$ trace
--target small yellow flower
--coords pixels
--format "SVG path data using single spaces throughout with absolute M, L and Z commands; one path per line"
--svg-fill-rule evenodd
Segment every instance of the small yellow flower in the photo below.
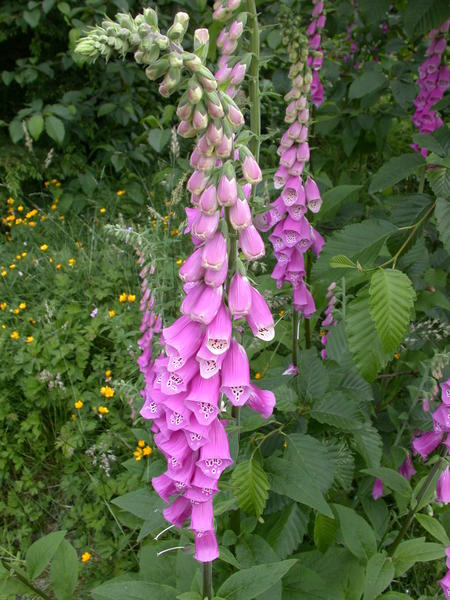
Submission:
M 20 218 L 18 218 L 15 220 L 15 224 L 17 225 L 22 223 L 24 221 Z
M 62 221 L 66 220 L 65 219 L 64 215 L 60 215 L 62 216 L 59 216 L 59 220 Z
M 20 261 L 22 257 L 21 256 L 19 253 L 17 256 L 16 254 L 16 260 Z
M 284 316 L 285 312 L 282 308 L 279 312 L 279 316 L 282 317 Z
M 23 205 L 19 205 L 17 208 L 18 211 L 21 212 L 25 209 L 24 208 Z
M 133 452 L 134 458 L 135 456 L 136 461 L 140 461 L 142 459 L 143 453 L 141 449 L 139 448 L 135 448 L 137 449 Z
M 6 309 L 7 305 L 7 303 L 6 302 L 2 302 L 1 304 L 0 302 L 0 310 L 4 311 Z
M 394 352 L 394 357 L 397 361 L 400 357 L 400 353 L 398 352 L 397 352 L 395 354 Z
M 114 309 L 109 309 L 111 310 L 108 310 L 109 317 L 112 318 L 116 315 L 114 314 L 116 314 Z
M 3 269 L 1 272 L 1 276 L 4 277 L 6 277 L 7 273 L 7 271 Z
M 43 244 L 40 246 L 40 250 L 42 251 L 46 251 L 48 249 L 48 245 L 47 244 Z
M 13 262 L 10 266 L 9 264 L 9 268 L 12 270 L 13 270 L 17 267 L 16 266 Z
M 26 257 L 27 256 L 27 252 L 25 251 L 24 251 L 21 253 L 22 257 Z
M 258 371 L 255 375 L 255 379 L 258 380 L 262 378 L 262 374 L 259 372 Z
M 27 306 L 25 302 L 22 302 L 19 304 L 19 308 L 22 310 L 24 310 L 26 307 Z
M 320 330 L 319 335 L 322 337 L 326 335 L 326 331 L 324 330 Z
M 108 377 L 110 377 L 112 373 L 111 369 L 107 369 L 105 372 L 105 376 Z
M 98 408 L 98 412 L 103 415 L 109 413 L 109 409 L 107 407 L 103 406 L 99 406 Z
M 15 308 L 14 310 L 13 308 L 13 314 L 16 315 L 20 313 L 20 312 L 19 308 Z
M 27 343 L 33 343 L 34 339 L 35 338 L 31 335 L 30 335 L 28 336 L 27 337 Z
M 53 262 L 53 257 L 49 257 L 49 263 L 52 264 Z
M 126 191 L 121 189 L 117 191 L 116 194 L 119 197 L 123 196 L 126 192 Z
M 183 261 L 182 260 L 180 257 L 179 259 L 177 259 L 176 263 L 177 265 L 181 265 Z
M 47 187 L 49 186 L 49 181 L 44 181 L 44 186 Z
M 114 396 L 114 389 L 109 386 L 102 386 L 100 389 L 100 393 L 107 398 L 110 398 Z
M 36 320 L 34 318 L 30 317 L 29 320 L 29 322 L 33 324 L 33 325 L 36 324 Z
M 51 181 L 52 184 L 54 184 L 58 183 L 58 180 L 55 178 L 54 177 Z
M 55 183 L 55 187 L 60 188 L 61 186 L 61 182 L 57 181 L 59 182 Z
M 90 553 L 86 551 L 81 556 L 81 560 L 84 564 L 85 563 L 91 560 L 91 555 Z
M 56 265 L 56 269 L 58 270 L 61 269 L 62 265 L 61 263 L 57 263 Z
M 77 400 L 74 404 L 75 409 L 80 410 L 83 406 L 83 404 L 82 400 Z
M 51 206 L 52 211 L 53 210 L 56 210 L 57 206 L 54 202 Z
M 128 294 L 128 298 L 127 296 L 128 302 L 135 302 L 136 298 L 136 295 L 134 294 Z
M 102 207 L 99 212 L 102 214 L 106 213 L 106 208 Z
M 139 440 L 138 442 L 138 446 L 141 448 L 145 447 L 146 444 L 144 440 Z
M 14 340 L 18 340 L 20 336 L 19 332 L 16 330 L 15 330 L 10 334 L 10 338 Z
M 15 201 L 12 197 L 9 197 L 7 201 L 8 206 L 9 205 L 13 205 Z
M 150 456 L 152 453 L 152 449 L 151 447 L 147 445 L 143 450 L 143 455 L 146 456 Z
M 83 248 L 82 247 L 82 243 L 78 241 L 75 244 L 77 249 Z
M 36 222 L 32 221 L 31 221 L 28 223 L 29 227 L 34 228 L 36 224 Z
M 70 258 L 68 261 L 69 266 L 73 267 L 76 263 L 76 259 L 74 258 Z
M 285 440 L 283 444 L 284 448 L 287 448 L 287 441 Z
M 6 325 L 4 324 L 2 324 L 1 327 L 4 331 L 6 329 Z
M 119 298 L 119 302 L 122 303 L 126 302 L 128 297 L 127 293 L 125 292 L 124 292 L 120 294 Z

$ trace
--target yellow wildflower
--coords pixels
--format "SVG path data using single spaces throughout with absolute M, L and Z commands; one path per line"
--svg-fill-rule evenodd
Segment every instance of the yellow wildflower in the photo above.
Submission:
M 106 208 L 105 207 L 101 207 L 103 208 L 100 208 L 100 213 L 103 214 L 106 212 Z
M 15 201 L 12 197 L 9 197 L 7 201 L 8 206 L 9 205 L 13 205 Z
M 282 308 L 279 312 L 279 316 L 282 317 L 284 316 L 285 312 Z
M 183 261 L 182 260 L 180 257 L 179 259 L 177 259 L 176 263 L 177 265 L 181 265 Z
M 114 309 L 109 309 L 111 310 L 108 310 L 109 317 L 112 318 L 116 315 L 114 314 L 116 314 Z
M 400 353 L 398 352 L 397 352 L 395 354 L 394 352 L 394 357 L 397 361 L 400 357 Z
M 18 211 L 21 212 L 25 209 L 24 208 L 23 205 L 19 205 L 17 208 Z
M 119 302 L 123 303 L 127 301 L 128 296 L 126 292 L 124 292 L 120 294 L 119 298 Z
M 13 314 L 16 315 L 20 313 L 20 312 L 19 308 L 15 308 L 14 310 L 13 308 Z
M 83 404 L 82 400 L 77 400 L 74 404 L 75 409 L 80 410 L 83 406 Z
M 76 263 L 76 259 L 74 258 L 70 258 L 68 261 L 69 266 L 73 267 Z
M 256 380 L 258 380 L 262 378 L 262 374 L 260 372 L 256 372 L 255 377 Z
M 48 245 L 47 244 L 43 244 L 40 246 L 40 250 L 42 251 L 46 251 L 48 249 Z
M 28 335 L 30 336 L 27 336 L 27 343 L 32 343 L 34 341 L 34 337 L 32 335 Z
M 136 298 L 136 295 L 134 294 L 128 294 L 128 302 L 135 302 Z
M 109 386 L 102 386 L 100 389 L 100 393 L 107 398 L 110 398 L 114 396 L 114 389 Z
M 0 310 L 4 311 L 6 309 L 7 305 L 7 303 L 6 302 L 2 302 L 1 304 L 0 302 Z
M 7 271 L 3 269 L 1 272 L 1 276 L 4 277 L 7 275 Z
M 64 215 L 60 215 L 62 216 L 59 216 L 59 220 L 62 221 L 66 220 L 65 219 Z
M 59 181 L 55 183 L 55 187 L 60 188 L 61 186 L 61 181 L 60 183 Z
M 51 206 L 52 211 L 53 210 L 56 210 L 57 206 L 54 202 Z
M 28 223 L 29 227 L 34 228 L 36 224 L 36 222 L 32 221 L 31 221 Z
M 22 257 L 26 257 L 27 256 L 27 252 L 25 251 L 24 251 L 21 253 Z
M 16 330 L 15 330 L 10 334 L 10 338 L 14 340 L 18 340 L 20 336 L 19 332 Z
M 57 263 L 56 265 L 56 269 L 59 269 L 57 270 L 61 269 L 62 265 L 61 263 Z
M 109 409 L 107 407 L 103 406 L 99 406 L 98 408 L 98 412 L 103 415 L 109 413 Z
M 139 440 L 138 442 L 138 446 L 141 448 L 143 448 L 146 444 L 144 440 Z
M 90 553 L 86 551 L 81 556 L 81 561 L 84 563 L 88 562 L 91 558 L 91 554 Z
M 13 270 L 17 267 L 16 266 L 13 262 L 10 266 L 9 264 L 9 268 L 12 270 Z
M 136 461 L 140 461 L 142 459 L 143 453 L 141 449 L 139 448 L 135 448 L 137 449 L 133 452 L 134 458 L 135 456 Z
M 105 372 L 105 376 L 108 377 L 110 377 L 112 373 L 111 369 L 107 369 Z
M 147 445 L 143 450 L 143 455 L 146 456 L 150 456 L 152 452 L 152 448 L 151 447 Z
M 52 184 L 55 184 L 59 181 L 55 178 L 53 178 L 51 181 Z
M 119 197 L 123 196 L 126 192 L 126 191 L 121 189 L 117 191 L 116 194 Z

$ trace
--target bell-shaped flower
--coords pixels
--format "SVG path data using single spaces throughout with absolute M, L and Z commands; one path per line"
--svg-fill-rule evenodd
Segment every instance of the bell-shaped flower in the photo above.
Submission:
M 202 256 L 203 250 L 202 248 L 198 248 L 189 256 L 179 270 L 179 276 L 183 282 L 197 282 L 202 280 L 205 271 L 202 265 Z
M 305 252 L 310 247 L 312 242 L 311 235 L 311 227 L 307 220 L 304 217 L 299 220 L 294 220 L 289 216 L 284 220 L 283 225 L 282 237 L 284 244 L 288 247 L 292 247 L 297 246 L 301 251 Z
M 432 414 L 434 429 L 435 432 L 450 432 L 450 405 L 441 404 Z
M 282 155 L 280 161 L 280 165 L 288 169 L 291 168 L 296 160 L 296 149 L 293 145 L 292 147 L 286 150 L 285 151 Z
M 227 174 L 223 174 L 220 179 L 217 189 L 217 193 L 218 201 L 221 206 L 232 206 L 236 203 L 238 196 L 237 187 L 237 183 L 235 177 L 229 176 L 228 178 Z
M 192 223 L 191 230 L 193 235 L 201 240 L 206 240 L 213 236 L 217 230 L 218 225 L 220 216 L 218 211 L 210 215 L 204 214 L 201 212 L 199 210 Z
M 413 475 L 416 474 L 416 471 L 413 464 L 412 459 L 409 453 L 408 453 L 405 459 L 398 469 L 398 472 L 404 477 L 409 480 L 410 480 Z
M 219 374 L 207 379 L 202 378 L 199 373 L 192 382 L 189 393 L 185 399 L 186 406 L 192 411 L 200 425 L 206 426 L 210 425 L 218 414 L 219 386 L 220 381 Z
M 190 526 L 193 531 L 214 531 L 213 522 L 214 518 L 213 511 L 213 502 L 211 497 L 202 502 L 192 501 L 191 524 Z
M 243 277 L 238 271 L 233 276 L 231 280 L 228 292 L 228 306 L 232 315 L 236 317 L 241 317 L 247 315 L 250 309 L 252 301 L 251 290 L 251 286 L 247 277 Z
M 314 180 L 309 177 L 308 176 L 305 186 L 306 199 L 308 204 L 309 209 L 314 213 L 316 213 L 320 210 L 322 203 L 320 192 L 318 187 Z
M 450 405 L 450 378 L 446 380 L 448 381 L 442 382 L 440 383 L 441 391 L 441 399 L 444 404 L 448 406 Z
M 227 351 L 230 345 L 232 330 L 232 324 L 229 312 L 224 303 L 222 303 L 216 315 L 216 316 L 206 328 L 206 346 L 213 354 L 218 355 L 222 354 Z
M 217 492 L 218 494 L 218 487 L 217 480 L 211 478 L 205 475 L 199 467 L 196 467 L 192 476 L 189 488 L 186 490 L 185 497 L 190 500 L 196 502 L 205 502 L 212 499 Z
M 252 155 L 247 155 L 244 159 L 242 165 L 242 169 L 243 175 L 247 182 L 253 184 L 260 182 L 262 179 L 262 175 L 260 167 Z
M 230 455 L 227 435 L 223 424 L 216 418 L 210 426 L 209 439 L 207 443 L 200 448 L 200 457 L 196 464 L 202 470 L 204 474 L 213 479 L 218 480 L 223 470 L 232 464 Z
M 202 340 L 203 334 L 203 328 L 201 324 L 194 322 L 186 316 L 181 316 L 170 326 L 163 329 L 162 336 L 165 343 L 166 351 L 169 357 L 169 363 L 167 367 L 170 371 L 175 370 L 170 364 L 170 357 L 181 357 L 186 360 L 197 352 Z M 178 368 L 184 365 L 179 364 Z
M 181 528 L 190 515 L 191 513 L 191 502 L 182 496 L 178 496 L 172 503 L 169 507 L 163 510 L 163 515 L 166 520 L 173 525 Z
M 206 337 L 197 353 L 196 358 L 199 364 L 201 376 L 206 379 L 212 377 L 219 372 L 224 358 L 226 354 L 217 355 L 213 354 L 206 346 Z
M 432 431 L 423 433 L 414 437 L 411 442 L 411 446 L 414 454 L 420 454 L 423 460 L 425 461 L 430 453 L 434 451 L 442 441 L 443 436 L 442 432 L 436 432 Z
M 178 394 L 167 398 L 166 397 L 165 406 L 166 411 L 165 413 L 167 426 L 170 431 L 177 431 L 183 429 L 190 419 L 191 413 L 185 401 L 185 394 Z
M 206 241 L 202 251 L 202 267 L 219 271 L 225 260 L 227 255 L 227 244 L 224 236 L 219 230 L 213 237 Z
M 216 189 L 214 185 L 209 185 L 201 194 L 199 202 L 199 207 L 204 214 L 209 215 L 214 215 L 218 207 L 218 203 L 217 198 Z
M 250 384 L 251 391 L 248 399 L 247 404 L 251 409 L 260 413 L 263 417 L 267 419 L 272 415 L 276 402 L 275 396 L 272 391 L 267 390 L 263 390 L 259 388 L 254 384 Z
M 448 466 L 442 473 L 439 478 L 437 482 L 436 491 L 436 500 L 445 504 L 450 503 L 450 469 Z
M 284 166 L 280 166 L 277 170 L 274 175 L 274 185 L 275 189 L 281 189 L 285 184 L 288 178 L 288 168 Z
M 230 221 L 232 225 L 235 230 L 241 230 L 249 227 L 252 222 L 251 213 L 247 200 L 244 199 L 242 200 L 238 198 L 234 204 L 231 207 L 229 211 Z
M 209 425 L 203 425 L 199 423 L 195 414 L 191 414 L 189 422 L 186 425 L 183 430 L 186 437 L 187 443 L 192 451 L 196 452 L 199 448 L 207 442 L 209 438 Z
M 293 291 L 293 301 L 294 309 L 301 312 L 305 318 L 310 318 L 314 314 L 315 310 L 315 304 L 312 295 L 306 286 L 306 284 L 302 281 Z
M 189 382 L 195 374 L 197 370 L 197 362 L 193 359 L 189 359 L 181 368 L 174 372 L 170 372 L 166 370 L 162 371 L 161 384 L 161 391 L 168 395 L 174 395 L 186 391 Z
M 206 285 L 211 286 L 217 288 L 221 286 L 225 283 L 227 277 L 228 271 L 228 256 L 226 256 L 225 260 L 221 267 L 217 270 L 209 269 L 205 269 L 204 282 Z
M 247 323 L 255 336 L 265 341 L 271 341 L 275 335 L 274 323 L 272 315 L 266 301 L 260 293 L 256 289 L 251 286 L 251 309 L 246 316 Z
M 223 362 L 221 372 L 221 386 L 220 391 L 225 394 L 234 406 L 241 406 L 246 403 L 250 392 L 250 372 L 248 360 L 246 353 L 243 347 L 234 340 L 233 340 Z
M 374 500 L 378 500 L 383 494 L 383 483 L 381 479 L 377 478 L 376 477 L 372 490 L 372 496 Z
M 204 173 L 200 171 L 194 171 L 190 177 L 187 183 L 187 189 L 191 192 L 197 195 L 201 194 L 206 187 L 209 180 L 209 177 Z
M 216 287 L 208 286 L 202 283 L 189 291 L 185 297 L 181 306 L 181 312 L 194 321 L 206 324 L 208 324 L 214 319 L 221 304 L 223 291 L 222 286 Z
M 219 557 L 219 551 L 216 536 L 214 531 L 195 531 L 195 552 L 194 556 L 197 561 L 202 562 L 211 562 Z
M 289 177 L 283 190 L 281 194 L 281 197 L 287 208 L 288 207 L 298 203 L 305 205 L 305 192 L 302 185 L 301 179 L 298 177 Z
M 179 490 L 176 486 L 174 480 L 167 476 L 168 475 L 164 473 L 159 476 L 152 478 L 152 487 L 163 500 L 168 503 L 171 497 L 176 494 L 179 494 Z
M 239 242 L 241 249 L 247 260 L 256 260 L 264 256 L 265 252 L 264 242 L 256 228 L 252 224 L 239 232 Z

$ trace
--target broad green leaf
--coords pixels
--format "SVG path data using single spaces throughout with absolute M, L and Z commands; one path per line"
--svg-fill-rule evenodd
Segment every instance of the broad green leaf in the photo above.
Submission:
M 71 600 L 78 581 L 78 577 L 79 563 L 76 551 L 70 543 L 66 540 L 62 540 L 55 554 L 51 565 L 50 574 L 50 579 L 55 596 L 59 600 Z
M 394 470 L 386 467 L 379 467 L 375 468 L 363 469 L 362 472 L 382 480 L 384 485 L 404 496 L 410 496 L 412 492 L 411 487 L 407 479 L 404 478 L 401 474 Z
M 437 519 L 425 514 L 420 513 L 416 513 L 415 517 L 422 527 L 435 538 L 446 546 L 450 546 L 450 540 L 444 528 L 441 524 Z
M 41 11 L 37 8 L 31 11 L 26 9 L 23 13 L 23 17 L 27 24 L 32 28 L 36 28 L 39 23 L 41 15 Z
M 320 398 L 326 392 L 328 385 L 328 374 L 323 362 L 318 356 L 317 350 L 314 348 L 299 352 L 299 370 L 301 374 L 298 381 L 298 388 L 301 395 L 308 400 Z
M 130 581 L 105 583 L 95 588 L 91 591 L 92 597 L 96 600 L 149 600 L 150 598 L 160 600 L 176 600 L 177 594 L 176 589 L 165 585 L 153 583 L 145 581 Z
M 352 185 L 347 184 L 334 187 L 324 193 L 322 197 L 323 203 L 321 210 L 321 220 L 330 218 L 335 215 L 346 199 L 357 194 L 354 194 L 361 189 L 363 185 Z
M 290 571 L 283 581 L 283 600 L 350 600 L 349 596 L 345 595 L 341 587 L 338 583 L 333 581 L 333 586 L 327 580 L 326 575 L 317 573 L 311 566 L 306 566 L 299 562 Z
M 431 194 L 417 193 L 415 194 L 395 194 L 390 200 L 390 206 L 392 213 L 392 222 L 399 227 L 402 227 L 414 225 L 432 205 L 434 199 Z
M 236 556 L 242 568 L 250 568 L 258 564 L 275 563 L 279 562 L 280 558 L 266 540 L 265 537 L 253 534 L 240 535 L 239 543 L 236 547 Z M 258 600 L 281 600 L 282 592 L 282 585 L 280 580 L 271 587 L 266 590 L 263 594 L 258 597 Z
M 40 115 L 33 115 L 27 122 L 27 128 L 34 140 L 38 140 L 44 128 L 44 118 Z
M 385 352 L 391 353 L 395 351 L 404 338 L 409 323 L 415 295 L 411 282 L 406 274 L 394 269 L 378 269 L 372 276 L 370 284 L 370 314 L 374 323 Z
M 337 521 L 321 514 L 317 513 L 315 518 L 314 527 L 314 543 L 319 550 L 323 553 L 331 546 L 334 540 L 338 525 Z
M 386 532 L 389 525 L 389 511 L 386 503 L 383 498 L 373 499 L 371 495 L 363 496 L 361 496 L 361 501 L 364 511 L 377 535 L 377 539 L 380 540 Z
M 258 458 L 253 458 L 239 463 L 232 472 L 233 493 L 240 508 L 250 514 L 261 515 L 263 511 L 268 498 L 269 482 L 266 474 Z
M 267 528 L 264 529 L 264 538 L 271 546 L 277 554 L 279 558 L 284 559 L 295 551 L 302 540 L 307 531 L 308 523 L 308 518 L 305 513 L 301 510 L 297 503 L 293 502 L 280 512 L 273 515 L 267 519 Z
M 399 592 L 394 592 L 390 591 L 380 596 L 380 599 L 387 600 L 411 600 L 411 596 L 410 595 Z
M 104 116 L 111 113 L 112 112 L 117 109 L 117 105 L 111 102 L 107 102 L 99 106 L 98 110 L 97 111 L 97 116 L 100 117 Z
M 331 448 L 312 436 L 299 433 L 291 433 L 287 440 L 287 445 L 286 458 L 296 463 L 300 456 L 306 469 L 321 491 L 325 494 L 331 487 L 333 482 L 337 464 L 337 457 L 335 451 Z
M 189 592 L 185 592 L 178 595 L 177 595 L 176 599 L 179 600 L 204 600 L 204 599 L 200 593 L 191 591 Z
M 56 531 L 45 536 L 39 539 L 28 548 L 25 558 L 27 573 L 30 580 L 33 580 L 41 574 L 47 566 L 55 554 L 67 531 Z
M 448 2 L 445 0 L 409 0 L 406 5 L 403 17 L 405 31 L 410 37 L 414 34 L 424 34 L 428 32 L 432 29 L 440 26 L 448 17 Z
M 301 456 L 298 453 L 296 462 L 271 456 L 266 462 L 267 468 L 271 474 L 271 486 L 278 494 L 286 496 L 296 501 L 318 510 L 323 514 L 332 517 L 332 513 L 320 489 L 308 471 Z
M 14 120 L 10 122 L 9 127 L 9 132 L 12 142 L 15 144 L 23 138 L 25 134 L 24 133 L 21 122 L 17 120 Z
M 49 137 L 59 144 L 63 143 L 65 135 L 65 129 L 64 124 L 61 119 L 52 115 L 45 117 L 45 130 Z
M 382 454 L 383 444 L 381 437 L 377 429 L 367 422 L 362 428 L 353 432 L 353 438 L 356 449 L 363 458 L 369 467 L 378 467 L 380 463 Z
M 408 153 L 397 157 L 392 158 L 379 169 L 373 177 L 369 187 L 369 192 L 372 193 L 383 190 L 396 184 L 415 172 L 419 166 L 425 165 L 425 160 L 419 153 Z
M 357 268 L 357 265 L 350 259 L 347 256 L 343 255 L 337 255 L 333 257 L 332 257 L 329 262 L 330 267 L 335 268 Z
M 168 143 L 170 141 L 171 131 L 170 129 L 151 129 L 148 135 L 148 141 L 152 148 L 158 153 L 160 153 Z
M 162 557 L 157 556 L 158 553 L 174 546 L 173 540 L 163 540 L 151 541 L 143 545 L 139 553 L 139 578 L 152 583 L 162 584 L 174 587 L 176 587 L 176 566 L 177 554 L 169 552 Z M 181 541 L 177 545 L 184 545 Z
M 347 306 L 347 311 L 346 330 L 349 347 L 352 354 L 355 365 L 362 376 L 369 381 L 373 380 L 381 369 L 391 357 L 391 353 L 386 353 L 377 332 L 369 310 L 369 287 L 365 286 L 359 290 L 356 296 Z
M 311 417 L 321 423 L 327 424 L 345 431 L 352 431 L 359 428 L 363 420 L 357 404 L 352 398 L 342 392 L 328 392 L 321 400 L 314 404 L 311 410 Z
M 273 586 L 274 583 L 282 578 L 296 562 L 296 560 L 287 560 L 276 563 L 270 563 L 256 566 L 242 570 L 230 576 L 220 587 L 217 592 L 218 596 L 222 597 L 226 600 L 251 600 Z
M 379 23 L 385 17 L 385 13 L 388 11 L 390 2 L 387 0 L 379 0 L 375 3 L 370 0 L 359 0 L 358 5 L 358 9 L 361 13 L 365 22 L 369 24 Z
M 426 148 L 442 157 L 445 157 L 446 153 L 445 149 L 433 135 L 429 134 L 415 134 L 413 137 L 413 141 L 421 147 Z
M 426 562 L 439 559 L 445 557 L 445 546 L 441 544 L 425 542 L 425 537 L 410 539 L 400 543 L 394 553 L 393 558 L 396 577 L 403 575 L 408 570 L 417 562 Z
M 365 584 L 363 600 L 375 600 L 380 593 L 384 591 L 391 582 L 394 576 L 394 567 L 392 563 L 392 558 L 386 556 L 382 554 L 374 554 L 367 563 Z
M 375 533 L 366 520 L 350 508 L 342 505 L 334 504 L 333 507 L 338 517 L 340 527 L 345 544 L 349 551 L 361 560 L 367 561 L 371 556 L 375 554 L 377 549 Z
M 391 81 L 391 88 L 395 101 L 403 108 L 408 109 L 417 95 L 418 91 L 416 84 L 406 81 L 407 82 L 396 79 Z
M 350 86 L 349 91 L 349 99 L 357 99 L 367 95 L 382 87 L 386 81 L 386 76 L 380 71 L 375 70 L 371 71 L 366 71 L 355 79 Z
M 156 493 L 147 488 L 143 488 L 116 498 L 111 501 L 111 502 L 120 508 L 144 520 L 148 520 L 161 514 L 164 507 L 163 501 L 158 497 Z
M 435 196 L 445 198 L 450 198 L 450 171 L 447 167 L 443 166 L 435 166 L 432 168 L 428 169 L 426 173 L 426 177 L 432 189 Z
M 450 201 L 443 198 L 438 198 L 436 202 L 435 214 L 437 227 L 439 234 L 440 239 L 442 242 L 446 250 L 450 255 Z

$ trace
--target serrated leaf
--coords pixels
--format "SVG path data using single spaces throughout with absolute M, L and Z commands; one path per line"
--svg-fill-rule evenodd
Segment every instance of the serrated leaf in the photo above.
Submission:
M 171 129 L 151 129 L 148 135 L 148 142 L 156 152 L 160 153 L 164 148 L 170 140 L 171 133 Z
M 302 540 L 307 531 L 308 523 L 308 517 L 300 508 L 297 503 L 293 502 L 278 513 L 268 520 L 268 527 L 264 531 L 264 538 L 271 546 L 277 554 L 279 558 L 284 559 L 295 551 Z
M 291 433 L 287 440 L 287 448 L 286 457 L 296 463 L 300 455 L 308 472 L 323 493 L 326 493 L 332 485 L 334 478 L 336 468 L 337 458 L 335 451 L 317 439 L 309 435 L 298 433 Z
M 240 508 L 250 514 L 261 516 L 268 498 L 269 482 L 266 474 L 258 458 L 254 457 L 239 463 L 232 472 L 233 494 Z
M 355 79 L 350 86 L 349 91 L 349 99 L 357 99 L 367 95 L 382 87 L 386 81 L 385 75 L 381 71 L 374 70 L 370 71 L 366 71 Z
M 437 228 L 439 233 L 439 237 L 443 244 L 446 250 L 450 255 L 450 201 L 443 198 L 438 198 L 436 202 L 435 215 Z
M 436 197 L 440 197 L 447 198 L 450 196 L 450 173 L 449 169 L 444 166 L 435 166 L 432 168 L 428 169 L 426 173 L 426 177 Z
M 439 521 L 435 518 L 425 514 L 420 513 L 416 513 L 415 518 L 426 531 L 435 538 L 446 546 L 450 546 L 450 541 L 446 531 Z
M 41 574 L 47 566 L 64 538 L 66 531 L 56 531 L 39 539 L 30 546 L 27 551 L 25 557 L 28 579 L 33 580 Z
M 375 600 L 379 594 L 385 590 L 391 582 L 394 576 L 394 567 L 392 563 L 392 558 L 381 554 L 374 554 L 367 563 L 364 593 L 363 600 Z
M 353 195 L 362 188 L 362 185 L 347 185 L 340 185 L 326 191 L 323 195 L 323 203 L 321 211 L 321 218 L 322 220 L 333 216 L 339 209 L 346 199 Z
M 363 419 L 356 402 L 350 397 L 342 392 L 329 392 L 318 402 L 314 404 L 311 410 L 311 417 L 317 421 L 335 427 L 344 431 L 352 431 L 361 427 Z
M 362 560 L 367 561 L 370 557 L 376 553 L 377 548 L 375 534 L 373 530 L 364 518 L 357 514 L 355 510 L 345 506 L 334 504 L 333 507 L 339 520 L 339 524 L 345 544 L 350 552 L 358 558 Z
M 426 148 L 442 157 L 445 157 L 446 153 L 445 149 L 433 135 L 429 134 L 415 134 L 413 137 L 413 141 L 417 144 L 422 148 Z
M 419 153 L 409 153 L 396 157 L 392 158 L 379 169 L 372 179 L 369 188 L 369 192 L 372 193 L 383 190 L 396 184 L 415 172 L 417 168 L 426 164 L 424 159 Z
M 176 589 L 166 585 L 136 580 L 138 581 L 107 582 L 93 589 L 91 593 L 94 600 L 125 600 L 146 600 L 153 598 L 160 600 L 176 600 L 177 593 Z
M 51 138 L 59 144 L 63 143 L 65 135 L 65 130 L 64 123 L 57 117 L 50 115 L 45 118 L 45 130 L 48 135 Z
M 300 374 L 298 386 L 299 392 L 303 397 L 309 400 L 319 398 L 324 394 L 328 387 L 329 380 L 327 371 L 315 348 L 310 349 L 299 352 L 299 372 Z
M 330 267 L 335 268 L 357 268 L 357 265 L 350 259 L 347 256 L 343 255 L 339 255 L 332 257 L 329 262 Z
M 142 488 L 142 489 L 134 491 L 113 499 L 111 502 L 120 508 L 144 520 L 149 520 L 155 517 L 159 521 L 164 505 L 163 501 L 158 497 L 156 493 L 147 488 Z
M 78 578 L 79 563 L 76 551 L 70 543 L 66 540 L 62 540 L 53 558 L 50 571 L 50 580 L 52 584 L 53 592 L 58 600 L 72 600 L 73 594 L 77 584 Z
M 414 34 L 424 34 L 432 29 L 440 26 L 448 17 L 448 3 L 444 0 L 409 0 L 406 6 L 403 17 L 405 31 L 410 37 Z
M 369 467 L 378 467 L 380 463 L 383 449 L 383 443 L 380 435 L 375 427 L 368 423 L 365 423 L 361 429 L 353 432 L 353 438 L 356 449 L 363 458 Z
M 321 514 L 317 513 L 315 518 L 314 527 L 314 543 L 319 550 L 323 553 L 330 547 L 334 540 L 338 525 L 337 521 Z
M 397 195 L 393 196 L 391 206 L 393 223 L 399 227 L 411 226 L 417 222 L 420 218 L 429 208 L 433 202 L 433 198 L 431 195 L 422 193 L 423 194 L 415 194 Z
M 401 576 L 417 562 L 426 562 L 439 559 L 445 557 L 445 547 L 441 544 L 425 542 L 425 537 L 410 539 L 399 544 L 393 555 L 393 559 L 396 576 Z
M 379 269 L 372 275 L 369 292 L 370 296 L 370 313 L 385 352 L 390 353 L 394 352 L 403 339 L 410 321 L 415 295 L 411 282 L 406 274 L 394 269 Z
M 352 354 L 355 365 L 362 376 L 369 381 L 373 381 L 380 370 L 387 362 L 391 356 L 391 353 L 386 353 L 377 332 L 369 310 L 369 287 L 365 286 L 359 290 L 356 296 L 347 306 L 347 311 L 346 330 L 349 347 Z
M 407 479 L 404 478 L 401 474 L 394 470 L 386 467 L 378 467 L 376 468 L 363 469 L 362 472 L 382 480 L 384 485 L 385 485 L 392 490 L 397 492 L 402 495 L 409 497 L 412 492 L 411 487 Z
M 230 576 L 220 587 L 217 592 L 217 595 L 227 600 L 251 600 L 261 594 L 282 578 L 296 562 L 296 560 L 287 560 L 276 563 L 270 563 L 263 565 L 259 565 L 246 569 L 240 571 Z
M 27 128 L 34 140 L 38 140 L 44 128 L 44 118 L 40 115 L 33 115 L 27 122 Z

